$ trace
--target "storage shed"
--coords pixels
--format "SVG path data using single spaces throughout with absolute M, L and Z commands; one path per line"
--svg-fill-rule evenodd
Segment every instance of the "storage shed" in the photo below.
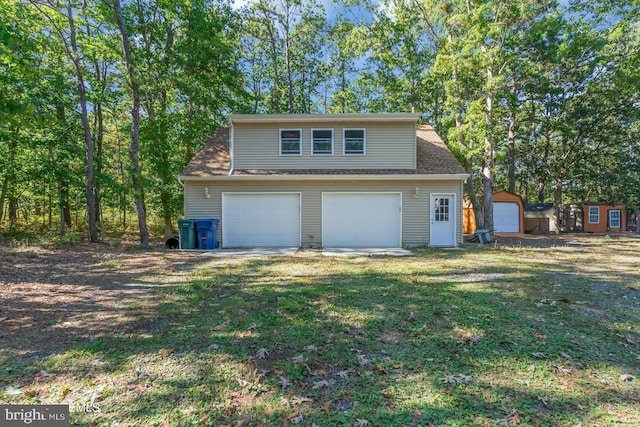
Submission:
M 524 205 L 522 199 L 519 195 L 505 191 L 499 191 L 493 194 L 493 204 L 494 232 L 524 233 Z
M 558 224 L 555 207 L 553 203 L 535 203 L 533 204 L 526 204 L 524 211 L 524 219 L 525 233 L 530 234 L 544 234 L 559 233 Z
M 583 228 L 584 232 L 600 233 L 611 232 L 618 232 L 626 230 L 626 222 L 627 218 L 625 205 L 620 203 L 609 204 L 601 202 L 585 202 L 583 206 L 584 217 L 583 224 Z

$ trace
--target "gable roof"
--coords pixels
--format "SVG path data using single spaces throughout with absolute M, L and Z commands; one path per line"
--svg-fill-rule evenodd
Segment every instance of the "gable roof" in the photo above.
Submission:
M 306 175 L 338 175 L 342 176 L 355 175 L 467 175 L 467 173 L 431 126 L 427 125 L 419 125 L 416 130 L 417 140 L 417 167 L 413 169 L 260 169 L 234 170 L 230 173 L 229 141 L 230 135 L 228 127 L 219 127 L 180 174 L 180 178 L 201 178 L 221 176 L 231 176 Z

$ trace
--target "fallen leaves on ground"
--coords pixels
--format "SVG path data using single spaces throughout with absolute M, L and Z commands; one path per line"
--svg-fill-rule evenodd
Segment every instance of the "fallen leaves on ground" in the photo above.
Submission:
M 41 371 L 35 374 L 36 379 L 42 380 L 43 379 L 52 378 L 56 376 L 56 374 L 51 374 L 43 370 L 41 370 Z
M 21 389 L 11 386 L 7 386 L 4 392 L 4 394 L 8 396 L 12 396 L 19 395 L 23 393 Z
M 268 350 L 264 348 L 261 348 L 257 350 L 256 354 L 256 358 L 259 359 L 264 359 L 269 356 L 269 352 Z
M 350 369 L 346 370 L 342 370 L 336 373 L 338 374 L 335 374 L 341 378 L 346 379 L 347 379 L 349 375 L 350 371 L 351 372 L 353 371 Z
M 314 382 L 314 384 L 312 388 L 315 390 L 324 388 L 329 386 L 329 384 L 326 380 L 322 380 L 320 381 Z
M 291 401 L 292 404 L 297 405 L 304 403 L 310 403 L 314 401 L 313 399 L 306 397 L 294 397 Z
M 566 375 L 567 374 L 571 374 L 572 372 L 572 370 L 561 365 L 553 365 L 552 363 L 551 367 L 561 373 Z
M 469 376 L 462 374 L 459 374 L 455 375 L 445 375 L 441 380 L 446 383 L 451 384 L 463 384 L 471 382 L 472 378 Z
M 138 397 L 142 396 L 148 389 L 147 387 L 140 383 L 138 383 L 135 388 L 136 392 L 138 393 Z
M 361 366 L 369 365 L 371 362 L 370 358 L 369 360 L 365 355 L 361 355 L 361 354 L 357 356 L 358 361 Z
M 286 378 L 282 376 L 280 376 L 280 381 L 277 383 L 280 384 L 283 389 L 287 387 L 292 385 L 292 382 L 290 381 Z
M 252 419 L 251 414 L 247 414 L 241 419 L 235 422 L 234 427 L 239 427 L 248 426 L 251 420 Z

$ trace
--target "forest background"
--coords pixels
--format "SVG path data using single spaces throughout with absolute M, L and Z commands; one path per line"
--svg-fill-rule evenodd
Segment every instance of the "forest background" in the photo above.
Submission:
M 640 207 L 640 0 L 563 1 L 535 0 L 424 0 L 372 1 L 256 0 L 241 4 L 207 0 L 0 0 L 0 230 L 6 233 L 78 233 L 97 243 L 109 232 L 138 232 L 142 248 L 149 246 L 149 235 L 171 234 L 182 211 L 182 190 L 176 177 L 217 126 L 224 126 L 229 113 L 304 113 L 419 112 L 440 134 L 472 177 L 465 190 L 476 208 L 491 205 L 493 190 L 503 189 L 520 194 L 526 202 L 572 203 L 586 200 L 624 203 L 633 210 Z M 475 214 L 482 227 L 492 228 L 490 209 Z

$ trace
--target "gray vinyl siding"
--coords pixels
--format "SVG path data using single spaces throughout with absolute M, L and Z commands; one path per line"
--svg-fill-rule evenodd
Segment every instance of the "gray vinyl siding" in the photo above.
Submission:
M 217 238 L 221 242 L 224 223 L 222 216 L 222 192 L 301 192 L 302 208 L 301 239 L 303 247 L 320 247 L 322 236 L 321 200 L 323 192 L 402 192 L 402 240 L 404 246 L 420 246 L 429 244 L 430 207 L 429 202 L 431 193 L 456 195 L 456 238 L 459 245 L 463 243 L 462 228 L 462 186 L 460 181 L 419 181 L 421 180 L 374 182 L 352 181 L 294 181 L 232 181 L 185 181 L 185 218 L 216 218 L 221 220 Z M 416 186 L 420 189 L 419 198 L 414 198 Z M 205 187 L 209 190 L 210 198 L 205 198 Z
M 416 168 L 416 131 L 414 123 L 389 123 L 359 122 L 355 121 L 350 123 L 338 122 L 314 122 L 289 124 L 283 123 L 236 124 L 233 131 L 234 139 L 234 168 L 239 170 L 248 169 L 403 169 Z M 279 154 L 279 129 L 302 129 L 302 150 L 301 155 L 284 156 Z M 366 155 L 343 155 L 343 129 L 366 129 Z M 334 138 L 333 155 L 311 155 L 311 132 L 312 128 L 333 129 Z

